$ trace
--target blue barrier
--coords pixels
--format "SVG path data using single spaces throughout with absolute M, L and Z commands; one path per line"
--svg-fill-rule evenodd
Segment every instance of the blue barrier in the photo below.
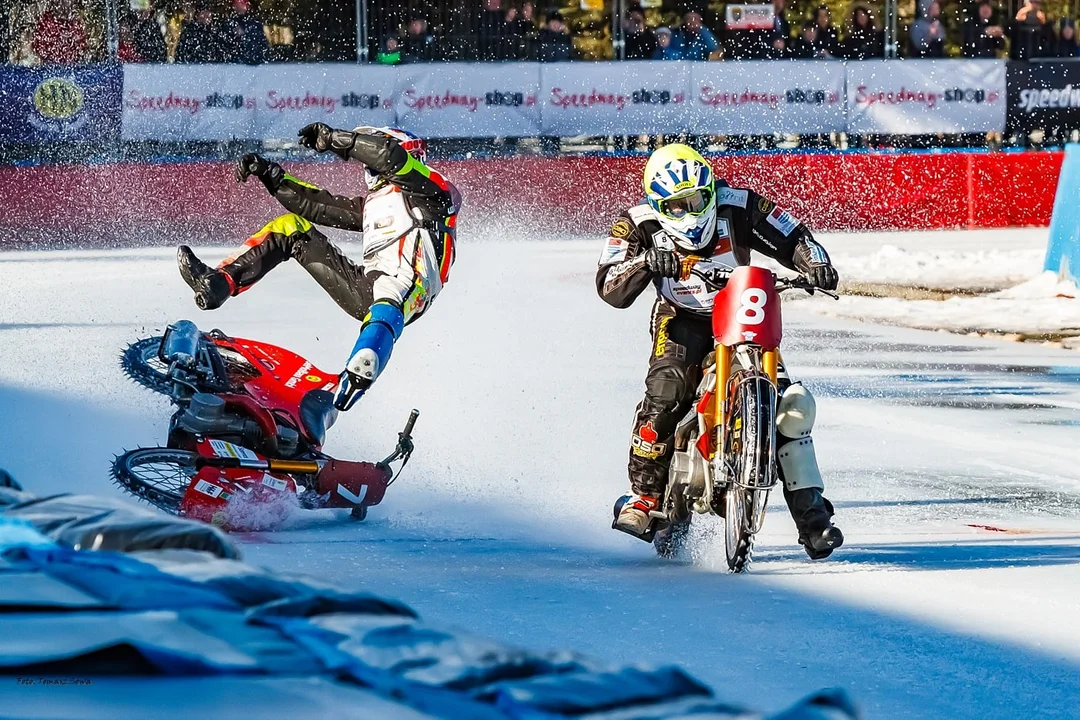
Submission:
M 1061 277 L 1077 284 L 1080 277 L 1080 144 L 1068 144 L 1066 149 L 1055 198 L 1050 225 L 1047 252 L 1043 269 L 1056 272 Z

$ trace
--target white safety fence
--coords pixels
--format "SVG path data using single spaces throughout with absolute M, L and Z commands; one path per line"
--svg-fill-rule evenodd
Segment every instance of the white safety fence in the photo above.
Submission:
M 287 138 L 305 123 L 321 121 L 336 127 L 399 125 L 424 136 L 446 138 L 658 134 L 714 134 L 737 135 L 834 132 L 906 134 L 982 132 L 1006 127 L 1006 73 L 1004 60 L 905 60 L 901 61 L 761 61 L 702 63 L 657 61 L 576 63 L 439 63 L 393 67 L 337 64 L 240 66 L 234 65 L 128 65 L 124 67 L 121 132 L 124 140 L 212 140 Z

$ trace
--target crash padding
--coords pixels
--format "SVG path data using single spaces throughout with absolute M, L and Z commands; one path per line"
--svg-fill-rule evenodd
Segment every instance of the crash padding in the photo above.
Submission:
M 402 603 L 364 593 L 348 592 L 193 550 L 153 550 L 130 555 L 39 545 L 42 536 L 25 521 L 0 517 L 36 534 L 29 543 L 13 542 L 0 550 L 0 677 L 0 708 L 26 720 L 57 717 L 50 703 L 14 705 L 28 693 L 11 676 L 80 678 L 80 683 L 64 689 L 66 717 L 84 717 L 77 708 L 92 707 L 96 717 L 123 705 L 134 691 L 174 708 L 205 707 L 203 688 L 213 687 L 214 709 L 194 715 L 220 717 L 243 716 L 243 705 L 275 689 L 269 684 L 256 694 L 253 678 L 281 678 L 297 689 L 321 683 L 326 697 L 341 688 L 336 708 L 322 707 L 321 716 L 476 718 L 481 720 L 544 719 L 590 716 L 742 718 L 749 711 L 717 700 L 710 689 L 680 668 L 615 668 L 566 652 L 534 652 L 427 624 Z M 818 694 L 784 713 L 785 720 L 855 720 L 855 712 L 845 694 Z M 298 717 L 294 706 L 260 706 L 259 720 Z M 112 683 L 119 678 L 128 684 L 122 693 Z M 226 686 L 239 690 L 235 697 L 219 691 Z M 168 686 L 152 685 L 163 677 L 172 679 Z M 116 717 L 137 716 L 117 711 Z
M 222 558 L 240 558 L 239 548 L 218 528 L 198 522 L 165 515 L 123 500 L 84 495 L 63 494 L 40 498 L 22 492 L 10 498 L 15 491 L 0 489 L 0 511 L 6 518 L 18 518 L 29 522 L 52 540 L 65 547 L 128 552 L 169 548 L 205 551 Z M 15 502 L 5 505 L 5 498 Z
M 1055 272 L 1062 278 L 1077 284 L 1080 277 L 1080 144 L 1068 144 L 1065 150 L 1065 157 L 1059 178 L 1050 224 L 1048 245 L 1043 269 Z

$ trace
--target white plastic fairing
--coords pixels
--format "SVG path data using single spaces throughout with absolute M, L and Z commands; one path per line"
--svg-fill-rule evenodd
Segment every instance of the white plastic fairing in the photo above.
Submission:
M 793 384 L 784 391 L 777 408 L 777 429 L 784 437 L 797 439 L 810 436 L 816 417 L 816 402 L 810 391 L 800 384 Z

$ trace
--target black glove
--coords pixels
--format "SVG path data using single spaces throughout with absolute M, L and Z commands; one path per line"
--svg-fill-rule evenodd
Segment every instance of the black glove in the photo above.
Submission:
M 830 264 L 826 265 L 820 265 L 812 267 L 806 271 L 806 278 L 813 286 L 824 290 L 831 291 L 836 289 L 838 285 L 839 277 L 835 268 Z
M 244 183 L 250 175 L 260 179 L 272 194 L 276 191 L 284 177 L 284 172 L 280 165 L 257 154 L 245 154 L 236 164 L 236 178 L 238 182 Z
M 301 145 L 319 152 L 324 152 L 331 148 L 331 135 L 334 130 L 324 123 L 312 123 L 302 128 L 298 133 Z
M 650 272 L 665 278 L 678 278 L 681 274 L 681 264 L 679 258 L 675 252 L 656 248 L 651 248 L 645 253 L 646 265 Z
M 824 248 L 806 231 L 804 236 L 796 246 L 794 256 L 795 267 L 806 276 L 807 280 L 815 287 L 825 290 L 835 290 L 838 284 L 839 276 Z

